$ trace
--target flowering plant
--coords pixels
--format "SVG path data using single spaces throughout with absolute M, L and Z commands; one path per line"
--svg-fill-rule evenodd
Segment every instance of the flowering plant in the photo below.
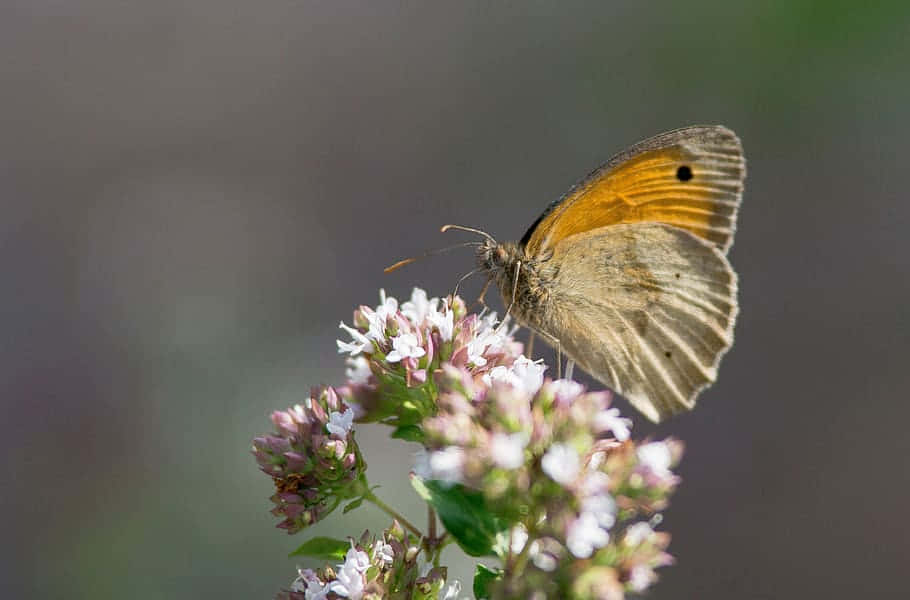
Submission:
M 273 514 L 282 519 L 277 526 L 293 534 L 324 518 L 343 502 L 345 513 L 369 501 L 390 515 L 393 524 L 377 536 L 366 533 L 356 539 L 311 538 L 293 554 L 344 562 L 316 570 L 304 569 L 280 598 L 295 599 L 459 598 L 459 583 L 448 582 L 439 558 L 443 548 L 454 541 L 469 556 L 497 558 L 498 567 L 478 564 L 472 588 L 476 598 L 621 598 L 644 591 L 658 579 L 654 569 L 673 563 L 666 551 L 670 535 L 654 530 L 679 479 L 672 471 L 683 451 L 677 440 L 632 441 L 631 422 L 612 407 L 610 391 L 589 392 L 576 381 L 545 378 L 546 365 L 522 355 L 523 347 L 495 314 L 469 314 L 460 297 L 432 298 L 417 288 L 403 304 L 383 293 L 377 308 L 362 306 L 354 312 L 352 326 L 341 323 L 351 340 L 338 340 L 338 351 L 347 355 L 347 382 L 341 386 L 316 388 L 302 404 L 272 414 L 275 432 L 253 440 L 253 452 L 262 471 L 274 479 Z M 391 437 L 421 444 L 410 476 L 413 488 L 430 506 L 428 525 L 424 532 L 379 498 L 366 480 L 366 463 L 354 435 L 354 423 L 379 423 L 392 427 Z

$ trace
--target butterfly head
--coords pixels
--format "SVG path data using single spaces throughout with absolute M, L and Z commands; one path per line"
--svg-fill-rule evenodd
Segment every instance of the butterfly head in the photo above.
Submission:
M 497 279 L 504 272 L 512 271 L 517 261 L 521 259 L 522 252 L 514 242 L 499 243 L 491 239 L 483 241 L 476 251 L 477 266 Z

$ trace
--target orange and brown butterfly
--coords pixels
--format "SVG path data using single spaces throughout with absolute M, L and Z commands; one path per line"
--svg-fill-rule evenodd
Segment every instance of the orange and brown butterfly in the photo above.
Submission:
M 558 351 L 619 394 L 654 422 L 694 407 L 697 394 L 716 379 L 719 361 L 731 345 L 737 310 L 737 277 L 725 255 L 732 244 L 746 171 L 740 140 L 732 131 L 721 126 L 693 126 L 664 133 L 631 146 L 585 178 L 545 210 L 518 242 L 499 243 L 488 235 L 476 254 L 479 266 L 498 287 L 510 314 L 521 324 L 538 333 Z

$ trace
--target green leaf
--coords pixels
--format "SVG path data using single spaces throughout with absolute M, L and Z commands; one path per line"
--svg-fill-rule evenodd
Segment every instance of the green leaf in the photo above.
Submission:
M 473 582 L 473 592 L 476 600 L 483 600 L 489 598 L 489 588 L 491 584 L 502 576 L 502 571 L 499 569 L 494 569 L 482 564 L 477 564 Z
M 425 417 L 435 414 L 437 393 L 431 381 L 415 387 L 409 387 L 403 375 L 392 373 L 385 373 L 378 382 L 378 402 L 375 406 L 371 406 L 361 422 L 378 422 L 395 427 L 419 424 Z
M 424 439 L 424 434 L 421 428 L 417 425 L 404 425 L 396 428 L 391 435 L 392 438 L 415 442 L 422 443 Z
M 351 546 L 349 541 L 339 540 L 332 538 L 319 536 L 310 539 L 290 554 L 290 556 L 308 556 L 325 560 L 337 560 L 344 559 L 346 552 Z
M 466 553 L 472 556 L 490 556 L 495 555 L 492 550 L 497 533 L 506 529 L 508 525 L 497 518 L 487 509 L 482 493 L 466 488 L 460 484 L 451 485 L 443 482 L 431 480 L 424 480 L 412 474 L 411 483 L 418 494 L 436 510 L 446 529 Z
M 364 498 L 360 497 L 349 503 L 343 508 L 343 515 L 351 511 L 360 507 L 364 500 Z

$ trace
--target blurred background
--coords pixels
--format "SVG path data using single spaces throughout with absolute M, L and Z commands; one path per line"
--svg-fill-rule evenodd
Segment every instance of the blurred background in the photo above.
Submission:
M 334 349 L 338 325 L 359 303 L 376 304 L 380 286 L 400 298 L 416 285 L 444 295 L 474 261 L 467 250 L 384 275 L 381 269 L 395 260 L 467 238 L 437 231 L 444 222 L 483 227 L 501 239 L 517 239 L 550 201 L 615 152 L 644 137 L 692 123 L 722 123 L 739 132 L 750 169 L 732 262 L 741 275 L 741 317 L 718 383 L 702 396 L 698 410 L 653 429 L 637 419 L 636 432 L 685 439 L 684 480 L 664 521 L 678 565 L 666 570 L 649 598 L 845 598 L 902 596 L 910 551 L 908 441 L 910 370 L 910 252 L 906 141 L 910 135 L 910 4 L 817 1 L 588 3 L 350 3 L 139 0 L 6 0 L 0 8 L 0 446 L 1 597 L 8 598 L 268 598 L 293 579 L 296 561 L 286 556 L 310 533 L 339 536 L 385 525 L 383 515 L 369 506 L 290 538 L 267 512 L 271 485 L 248 454 L 251 437 L 270 429 L 268 413 L 303 399 L 311 384 L 342 382 L 343 362 Z M 364 426 L 358 432 L 380 492 L 417 519 L 425 513 L 405 478 L 412 448 L 388 441 L 385 429 Z M 470 565 L 454 551 L 447 557 L 455 575 L 469 581 Z

